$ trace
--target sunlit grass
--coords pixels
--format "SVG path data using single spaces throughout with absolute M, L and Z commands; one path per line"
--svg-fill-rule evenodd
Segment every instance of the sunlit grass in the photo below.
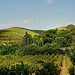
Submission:
M 14 28 L 11 28 L 0 30 L 0 43 L 5 43 L 10 44 L 14 43 L 13 44 L 17 43 L 21 43 L 26 32 L 28 32 L 28 34 L 31 34 L 33 38 L 34 35 L 40 35 L 36 33 L 29 30 L 27 30 L 22 28 L 16 27 L 12 27 Z

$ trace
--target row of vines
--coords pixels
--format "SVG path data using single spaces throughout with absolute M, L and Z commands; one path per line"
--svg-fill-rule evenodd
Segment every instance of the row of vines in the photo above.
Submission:
M 22 75 L 20 74 L 24 75 L 28 75 L 34 73 L 36 73 L 36 75 L 52 75 L 50 74 L 54 75 L 58 75 L 60 72 L 61 65 L 62 63 L 62 59 L 63 55 L 56 54 L 58 55 L 53 54 L 51 55 L 39 55 L 31 56 L 29 55 L 28 57 L 28 55 L 24 57 L 17 58 L 17 56 L 10 55 L 9 57 L 9 55 L 1 56 L 0 59 L 0 63 L 1 61 L 0 67 L 0 74 L 5 75 Z M 7 66 L 6 64 L 5 66 L 4 62 L 8 62 L 8 64 L 11 64 Z M 14 61 L 18 64 L 12 64 L 10 63 L 15 63 L 10 61 Z M 3 62 L 3 65 L 1 65 L 2 64 Z M 25 59 L 27 60 L 24 60 Z M 21 62 L 18 62 L 19 61 Z M 31 63 L 28 63 L 29 62 Z

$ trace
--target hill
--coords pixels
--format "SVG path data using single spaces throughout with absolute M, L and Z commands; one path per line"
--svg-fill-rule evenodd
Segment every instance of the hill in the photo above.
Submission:
M 29 30 L 32 31 L 36 33 L 40 34 L 44 31 L 42 30 Z
M 0 30 L 0 44 L 3 43 L 9 44 L 16 43 L 21 43 L 24 36 L 25 32 L 28 32 L 28 34 L 31 34 L 33 38 L 34 35 L 40 35 L 27 29 L 22 28 L 18 27 L 11 27 L 13 28 L 4 29 Z
M 62 27 L 54 29 L 47 30 L 43 32 L 40 36 L 34 36 L 35 34 L 38 35 L 40 35 L 31 31 L 27 29 L 15 27 L 13 28 L 11 28 L 0 30 L 0 33 L 1 43 L 2 41 L 4 45 L 0 45 L 0 74 L 6 75 L 10 75 L 12 74 L 16 75 L 17 74 L 21 75 L 19 74 L 25 75 L 25 74 L 27 75 L 31 74 L 31 75 L 35 74 L 36 75 L 60 75 L 58 74 L 63 75 L 61 74 L 67 75 L 65 74 L 70 75 L 74 75 L 74 65 L 73 67 L 75 60 L 74 61 L 75 57 L 75 26 L 73 25 L 69 25 L 66 27 Z M 23 37 L 26 31 L 28 32 L 28 33 L 26 33 L 24 41 L 22 43 Z M 14 45 L 9 46 L 10 43 L 14 44 Z M 8 40 L 8 45 L 5 46 L 5 45 L 7 42 Z M 16 45 L 13 43 L 18 43 L 18 45 Z M 27 34 L 32 34 L 32 38 L 30 35 Z
M 23 38 L 25 34 L 25 32 L 28 32 L 28 34 L 31 34 L 33 38 L 34 35 L 38 35 L 42 33 L 44 31 L 42 30 L 32 30 L 24 28 L 18 27 L 11 27 L 13 28 L 9 28 L 0 30 L 0 44 L 5 44 L 3 45 L 8 44 L 12 44 L 21 43 Z M 72 29 L 73 31 L 74 26 L 72 25 L 68 25 L 70 26 L 59 27 L 57 28 L 60 33 L 60 29 L 61 31 L 62 29 L 65 30 L 71 30 Z M 70 31 L 70 33 L 71 33 L 71 32 Z
M 66 26 L 62 26 L 64 27 L 59 27 L 56 29 L 61 30 L 64 29 L 62 30 L 67 30 Z
M 36 33 L 39 34 L 40 34 L 44 31 L 42 30 L 33 30 L 25 28 L 20 27 L 21 29 L 25 29 Z

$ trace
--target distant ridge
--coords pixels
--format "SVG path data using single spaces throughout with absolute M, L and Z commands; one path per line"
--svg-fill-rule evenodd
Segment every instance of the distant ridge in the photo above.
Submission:
M 33 30 L 25 28 L 19 27 L 11 27 L 14 28 L 19 28 L 29 30 L 36 33 L 40 34 L 44 31 L 42 30 Z
M 32 31 L 36 33 L 40 34 L 44 31 L 42 30 L 29 30 Z

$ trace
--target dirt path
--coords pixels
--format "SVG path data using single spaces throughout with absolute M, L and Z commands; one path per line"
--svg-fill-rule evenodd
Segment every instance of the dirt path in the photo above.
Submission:
M 68 72 L 67 67 L 66 69 L 66 65 L 65 56 L 63 56 L 63 60 L 61 70 L 60 75 L 70 75 Z

